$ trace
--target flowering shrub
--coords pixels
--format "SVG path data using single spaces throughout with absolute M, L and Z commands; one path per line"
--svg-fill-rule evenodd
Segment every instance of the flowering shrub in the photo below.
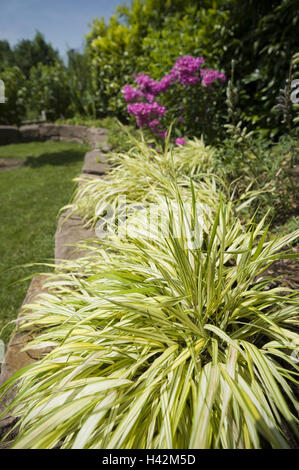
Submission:
M 158 82 L 146 74 L 140 74 L 135 77 L 137 89 L 127 84 L 122 90 L 127 106 L 128 113 L 134 116 L 138 127 L 150 129 L 154 135 L 163 140 L 167 135 L 166 129 L 172 121 L 176 121 L 174 129 L 177 137 L 175 141 L 176 145 L 184 145 L 186 142 L 183 136 L 203 134 L 209 134 L 212 120 L 208 114 L 205 94 L 209 94 L 209 110 L 213 109 L 211 103 L 211 96 L 214 90 L 213 84 L 217 82 L 225 82 L 226 76 L 216 70 L 206 68 L 202 68 L 204 61 L 203 57 L 184 56 L 179 58 L 175 63 L 170 72 Z M 208 89 L 204 94 L 203 89 Z

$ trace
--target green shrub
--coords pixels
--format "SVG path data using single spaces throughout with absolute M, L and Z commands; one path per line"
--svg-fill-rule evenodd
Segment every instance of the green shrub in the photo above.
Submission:
M 135 70 L 134 61 L 134 50 L 128 50 L 130 38 L 128 29 L 125 25 L 119 24 L 114 16 L 112 16 L 109 25 L 106 25 L 104 19 L 101 20 L 95 19 L 91 31 L 87 37 L 87 47 L 88 53 L 91 59 L 91 68 L 93 83 L 93 88 L 95 91 L 95 105 L 98 118 L 113 114 L 119 117 L 124 116 L 124 104 L 122 99 L 121 90 L 124 84 L 128 81 Z
M 229 15 L 228 20 L 224 25 L 228 39 L 224 43 L 225 45 L 220 64 L 229 64 L 232 59 L 236 59 L 236 77 L 238 88 L 243 92 L 240 96 L 240 107 L 242 111 L 241 119 L 250 125 L 254 125 L 273 136 L 282 132 L 281 119 L 278 113 L 273 109 L 280 92 L 288 77 L 289 67 L 293 54 L 298 51 L 297 33 L 299 21 L 299 14 L 296 0 L 275 1 L 271 0 L 257 3 L 252 1 L 246 2 L 227 2 Z
M 81 53 L 73 49 L 68 51 L 67 79 L 70 91 L 70 101 L 71 99 L 70 111 L 74 116 L 78 115 L 91 117 L 95 118 L 95 111 L 94 92 L 92 85 L 90 62 L 87 54 Z
M 28 103 L 28 108 L 38 116 L 41 114 L 41 111 L 45 111 L 48 120 L 54 120 L 61 117 L 67 117 L 71 115 L 71 98 L 70 87 L 67 73 L 65 67 L 58 63 L 53 66 L 42 65 L 40 62 L 38 65 L 30 70 L 30 80 L 28 86 L 30 91 Z
M 257 218 L 262 218 L 267 211 L 275 224 L 282 224 L 290 217 L 296 214 L 298 202 L 296 187 L 298 178 L 294 164 L 298 162 L 299 139 L 297 134 L 283 135 L 277 143 L 256 133 L 247 139 L 241 140 L 238 136 L 226 139 L 217 147 L 215 159 L 215 171 L 224 178 L 233 184 L 237 197 L 241 195 L 248 187 L 259 192 L 258 196 L 252 201 L 251 210 L 257 210 Z

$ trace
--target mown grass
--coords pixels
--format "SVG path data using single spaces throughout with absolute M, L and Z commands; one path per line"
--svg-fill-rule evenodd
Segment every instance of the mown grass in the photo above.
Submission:
M 36 272 L 37 267 L 24 268 L 24 264 L 43 262 L 54 257 L 54 236 L 57 225 L 57 216 L 59 209 L 69 201 L 75 188 L 74 178 L 80 174 L 84 155 L 88 148 L 84 145 L 62 142 L 37 143 L 15 144 L 0 147 L 0 158 L 14 158 L 25 160 L 25 166 L 0 173 L 0 339 L 7 342 L 14 327 L 10 322 L 16 318 L 20 306 L 25 296 L 30 280 L 22 282 L 16 282 Z

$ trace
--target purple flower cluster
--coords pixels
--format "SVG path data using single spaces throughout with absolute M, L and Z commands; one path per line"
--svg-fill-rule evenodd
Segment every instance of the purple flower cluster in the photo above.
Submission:
M 175 142 L 177 146 L 178 145 L 184 145 L 186 144 L 186 140 L 183 138 L 176 138 Z
M 129 85 L 125 85 L 122 91 L 124 95 L 124 97 L 126 101 L 127 102 L 141 100 L 139 99 L 143 98 L 143 95 L 139 90 L 135 89 Z
M 196 85 L 200 80 L 203 87 L 207 87 L 212 84 L 215 80 L 220 79 L 223 83 L 226 79 L 225 75 L 215 70 L 201 68 L 204 63 L 204 57 L 199 57 L 185 56 L 179 58 L 175 63 L 169 74 L 164 76 L 160 81 L 156 81 L 147 74 L 140 74 L 135 77 L 137 85 L 137 89 L 129 85 L 125 85 L 122 91 L 125 99 L 128 104 L 127 111 L 131 114 L 135 116 L 137 125 L 142 128 L 149 127 L 155 134 L 164 139 L 167 135 L 167 131 L 164 129 L 159 119 L 166 115 L 166 108 L 158 104 L 156 100 L 157 95 L 166 93 L 173 84 L 178 83 L 185 87 L 192 85 Z M 185 145 L 186 142 L 184 138 L 176 138 L 176 145 Z M 177 120 L 182 123 L 185 120 L 181 114 Z M 178 109 L 180 110 L 184 109 L 182 105 Z
M 200 74 L 202 78 L 202 82 L 201 82 L 203 87 L 206 87 L 212 84 L 215 80 L 219 79 L 223 82 L 225 82 L 226 78 L 225 74 L 221 73 L 220 74 L 217 70 L 207 69 L 202 69 L 200 72 Z
M 204 62 L 204 57 L 199 57 L 195 58 L 191 56 L 185 56 L 179 58 L 174 65 L 172 69 L 170 74 L 173 78 L 173 80 L 178 82 L 185 86 L 192 85 L 196 84 L 199 80 L 198 74 L 196 75 L 198 71 L 201 67 Z
M 163 77 L 161 81 L 156 81 L 150 77 L 146 74 L 141 74 L 136 77 L 136 82 L 138 86 L 138 90 L 134 90 L 131 86 L 126 93 L 125 86 L 123 91 L 127 102 L 135 99 L 133 91 L 134 91 L 138 94 L 136 96 L 145 98 L 149 103 L 152 103 L 157 95 L 161 93 L 165 93 L 171 85 L 173 81 L 173 75 L 167 75 Z
M 136 119 L 137 125 L 142 128 L 147 126 L 153 129 L 158 127 L 159 123 L 158 119 L 153 119 L 156 117 L 161 117 L 165 114 L 166 110 L 165 106 L 161 106 L 156 102 L 150 103 L 138 102 L 128 104 L 127 109 L 129 113 L 135 115 Z

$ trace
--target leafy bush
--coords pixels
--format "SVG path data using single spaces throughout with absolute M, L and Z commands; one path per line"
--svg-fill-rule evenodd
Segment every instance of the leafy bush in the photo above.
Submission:
M 19 124 L 24 117 L 26 112 L 27 98 L 28 94 L 27 91 L 27 83 L 24 75 L 18 67 L 14 66 L 15 67 L 5 67 L 1 73 L 0 78 L 5 83 L 5 103 L 0 103 L 0 124 L 8 125 L 9 124 Z
M 120 116 L 120 109 L 124 108 L 120 91 L 123 85 L 130 79 L 131 75 L 134 71 L 134 51 L 128 51 L 128 34 L 127 27 L 118 23 L 114 17 L 111 17 L 109 26 L 106 26 L 105 21 L 96 19 L 93 24 L 92 30 L 87 37 L 87 50 L 91 60 L 93 87 L 95 91 L 95 102 L 97 117 L 105 117 L 112 114 Z
M 67 73 L 65 67 L 58 63 L 53 66 L 47 66 L 40 63 L 37 66 L 32 68 L 30 72 L 30 93 L 28 103 L 28 108 L 38 116 L 39 116 L 44 109 L 48 120 L 54 120 L 63 116 L 68 117 L 71 113 L 70 109 L 71 103 L 71 98 L 70 87 Z
M 236 59 L 236 77 L 238 88 L 243 91 L 240 97 L 241 118 L 250 125 L 254 124 L 261 129 L 265 129 L 266 133 L 273 136 L 281 132 L 282 128 L 279 114 L 273 109 L 280 91 L 288 77 L 289 65 L 293 54 L 298 51 L 297 31 L 299 20 L 299 13 L 295 0 L 269 1 L 271 0 L 257 3 L 252 1 L 246 2 L 227 2 L 229 16 L 225 26 L 228 38 L 225 42 L 226 46 L 222 54 L 221 63 L 230 63 L 232 59 Z
M 257 134 L 247 138 L 234 137 L 225 139 L 221 146 L 217 147 L 215 159 L 216 160 L 215 171 L 224 178 L 234 184 L 236 196 L 240 196 L 248 187 L 259 192 L 258 196 L 252 201 L 251 210 L 257 209 L 257 218 L 262 218 L 267 211 L 272 218 L 273 223 L 282 224 L 290 217 L 296 214 L 298 206 L 298 196 L 295 188 L 298 183 L 298 172 L 294 166 L 298 162 L 299 136 L 295 133 L 291 135 L 283 135 L 276 144 L 269 139 Z
M 73 115 L 78 115 L 91 117 L 95 118 L 95 104 L 93 95 L 92 82 L 90 68 L 90 62 L 87 54 L 83 54 L 73 49 L 68 51 L 68 63 L 67 67 L 68 81 L 70 92 L 70 98 L 71 102 L 70 111 Z
M 279 114 L 273 109 L 280 91 L 288 77 L 289 65 L 293 54 L 298 51 L 297 32 L 299 17 L 296 0 L 255 2 L 248 2 L 225 0 L 207 4 L 203 3 L 198 7 L 187 6 L 182 11 L 166 17 L 162 30 L 150 28 L 143 42 L 144 53 L 138 59 L 141 66 L 147 67 L 148 73 L 155 77 L 161 63 L 163 69 L 169 66 L 175 53 L 198 55 L 203 55 L 211 67 L 222 69 L 229 75 L 231 60 L 236 60 L 235 76 L 237 85 L 241 92 L 239 98 L 242 119 L 250 126 L 254 125 L 272 136 L 281 132 L 282 128 Z M 224 112 L 223 106 L 218 112 Z

